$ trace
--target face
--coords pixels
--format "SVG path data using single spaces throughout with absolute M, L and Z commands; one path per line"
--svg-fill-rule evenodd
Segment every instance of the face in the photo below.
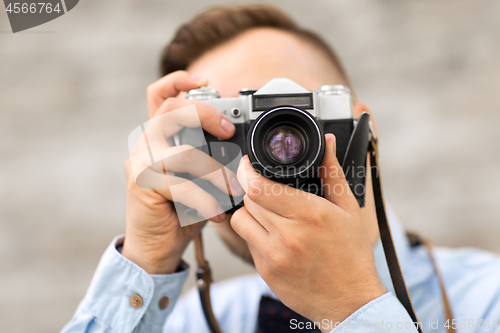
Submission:
M 290 33 L 270 28 L 260 28 L 247 31 L 228 42 L 208 52 L 192 63 L 187 70 L 190 73 L 209 80 L 209 86 L 218 90 L 222 97 L 237 97 L 242 88 L 258 89 L 274 78 L 289 78 L 310 91 L 314 91 L 323 84 L 345 84 L 339 72 L 324 52 L 316 46 Z M 253 262 L 246 242 L 233 231 L 227 218 L 226 222 L 214 224 L 220 236 L 232 251 L 246 261 Z

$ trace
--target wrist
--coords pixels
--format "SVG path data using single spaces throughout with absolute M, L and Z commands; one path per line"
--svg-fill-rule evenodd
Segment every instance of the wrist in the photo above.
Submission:
M 130 260 L 146 271 L 149 274 L 171 274 L 177 271 L 181 261 L 182 255 L 182 251 L 178 252 L 166 250 L 164 246 L 161 252 L 153 246 L 147 246 L 139 244 L 132 239 L 125 237 L 121 254 L 126 258 Z
M 334 312 L 323 313 L 321 318 L 310 319 L 316 322 L 322 322 L 326 319 L 329 324 L 331 324 L 331 327 L 321 327 L 321 332 L 329 332 L 334 329 L 337 323 L 341 323 L 348 318 L 360 308 L 383 295 L 387 293 L 387 291 L 379 279 L 378 283 L 374 281 L 372 284 L 368 283 L 350 292 L 339 300 L 334 302 L 329 306 L 324 307 L 334 310 Z

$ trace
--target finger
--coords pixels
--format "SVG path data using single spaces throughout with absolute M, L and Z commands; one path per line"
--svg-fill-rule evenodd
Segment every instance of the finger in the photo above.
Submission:
M 267 209 L 280 215 L 289 217 L 297 213 L 299 207 L 303 207 L 306 201 L 312 200 L 314 195 L 280 183 L 271 180 L 257 173 L 252 166 L 246 155 L 241 159 L 237 174 L 237 178 L 250 199 L 257 204 Z
M 323 187 L 324 197 L 331 202 L 348 211 L 359 206 L 346 180 L 345 176 L 336 156 L 336 142 L 334 134 L 326 134 L 325 137 L 326 144 L 325 155 L 321 166 L 319 172 Z
M 167 98 L 176 96 L 181 92 L 195 89 L 208 84 L 208 80 L 192 75 L 185 71 L 176 71 L 165 76 L 148 86 L 147 91 L 148 110 L 149 118 L 152 118 L 153 115 L 160 106 Z
M 169 172 L 188 173 L 199 178 L 207 180 L 226 193 L 235 196 L 243 195 L 244 192 L 237 179 L 235 174 L 229 169 L 218 162 L 207 154 L 200 150 L 188 145 L 169 147 L 168 152 L 169 157 L 164 159 L 164 163 L 165 171 Z
M 265 248 L 266 245 L 270 236 L 267 230 L 254 218 L 248 212 L 244 206 L 233 213 L 230 223 L 233 229 L 236 233 L 251 245 L 256 248 Z
M 228 139 L 234 135 L 235 129 L 234 125 L 218 110 L 208 105 L 198 101 L 174 98 L 168 98 L 162 105 L 160 109 L 156 112 L 154 117 L 147 122 L 139 138 L 142 142 L 136 155 L 144 157 L 151 157 L 152 162 L 161 160 L 167 157 L 167 151 L 173 145 L 172 136 L 187 127 L 194 127 L 185 133 L 190 143 L 193 146 L 199 147 L 207 144 L 202 129 L 203 128 L 215 136 L 224 139 Z
M 244 200 L 244 206 L 249 214 L 259 223 L 270 233 L 274 233 L 276 229 L 275 225 L 279 220 L 283 218 L 282 216 L 261 206 L 252 201 L 246 194 L 243 200 Z
M 173 202 L 177 202 L 196 210 L 205 219 L 209 219 L 218 222 L 224 221 L 227 215 L 217 201 L 217 200 L 194 183 L 186 179 L 166 174 L 162 172 L 158 172 L 150 168 L 143 170 L 138 176 L 133 173 L 132 166 L 130 159 L 125 162 L 125 169 L 127 180 L 130 185 L 136 186 L 146 190 L 151 190 L 159 194 L 167 200 Z M 185 211 L 179 212 L 178 210 L 177 215 L 181 218 Z
M 130 153 L 130 162 L 136 178 L 146 169 L 151 169 L 160 174 L 164 172 L 169 173 L 175 172 L 180 173 L 188 173 L 211 182 L 218 188 L 223 191 L 234 196 L 245 194 L 234 173 L 207 154 L 200 150 L 189 145 L 176 146 L 170 147 L 166 140 L 160 138 L 147 141 L 151 147 L 148 147 L 144 140 L 137 143 L 132 149 Z
M 148 123 L 153 123 L 161 126 L 158 127 L 164 137 L 169 137 L 178 132 L 184 127 L 195 128 L 200 126 L 205 130 L 218 138 L 227 139 L 231 138 L 235 132 L 235 127 L 228 118 L 217 109 L 201 101 L 177 98 L 167 98 L 162 104 L 155 113 L 154 116 Z
M 150 188 L 161 195 L 166 199 L 173 202 L 177 202 L 196 210 L 205 219 L 209 219 L 213 221 L 220 222 L 224 221 L 226 214 L 215 198 L 194 183 L 186 179 L 169 175 L 167 176 L 151 171 L 146 180 L 144 176 L 137 180 L 137 185 L 144 188 L 148 188 L 146 185 L 153 185 Z M 158 180 L 163 177 L 164 186 L 158 186 Z

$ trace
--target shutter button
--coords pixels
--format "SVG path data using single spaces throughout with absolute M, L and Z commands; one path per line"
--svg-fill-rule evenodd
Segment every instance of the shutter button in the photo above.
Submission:
M 159 308 L 162 310 L 166 309 L 169 304 L 170 301 L 168 297 L 164 296 L 165 297 L 162 297 L 159 303 Z
M 252 95 L 258 90 L 252 89 L 241 89 L 239 92 L 240 95 Z
M 142 298 L 139 294 L 135 294 L 131 296 L 129 301 L 131 306 L 136 309 L 140 309 L 143 304 L 143 300 Z

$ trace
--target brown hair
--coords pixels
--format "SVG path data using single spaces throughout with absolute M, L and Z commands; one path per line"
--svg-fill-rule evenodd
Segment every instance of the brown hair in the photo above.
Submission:
M 160 65 L 161 76 L 166 75 L 177 70 L 185 70 L 192 62 L 211 49 L 233 38 L 250 29 L 266 27 L 274 28 L 289 32 L 298 36 L 318 47 L 326 53 L 336 67 L 348 86 L 352 89 L 349 78 L 336 53 L 318 34 L 300 27 L 287 15 L 282 11 L 275 7 L 267 5 L 257 4 L 249 5 L 222 7 L 216 7 L 208 9 L 180 27 L 172 40 L 164 49 L 161 56 Z

